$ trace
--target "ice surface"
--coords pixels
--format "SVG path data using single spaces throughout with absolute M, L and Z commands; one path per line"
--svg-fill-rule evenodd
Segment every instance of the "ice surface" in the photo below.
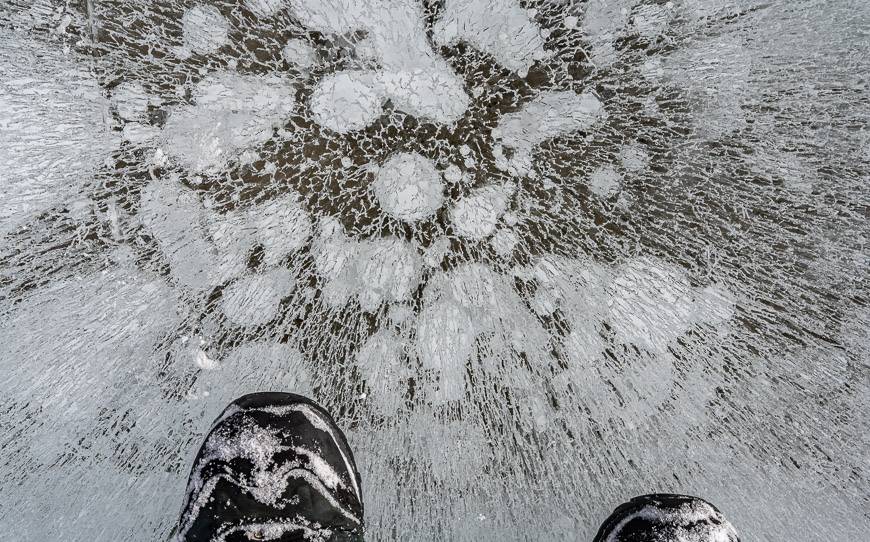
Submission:
M 443 202 L 444 187 L 440 173 L 436 170 L 432 161 L 418 154 L 401 153 L 390 157 L 379 169 L 372 187 L 379 205 L 388 213 L 399 219 L 412 222 L 432 215 L 440 208 Z
M 714 503 L 747 541 L 862 541 L 870 529 L 867 463 L 870 399 L 867 222 L 870 172 L 870 57 L 867 52 L 870 3 L 857 1 L 659 0 L 234 0 L 196 1 L 6 0 L 0 7 L 0 527 L 9 541 L 149 541 L 165 539 L 176 520 L 193 455 L 213 420 L 233 398 L 252 391 L 279 390 L 309 394 L 334 413 L 358 455 L 370 540 L 589 540 L 612 508 L 632 496 L 656 491 L 696 494 Z
M 519 2 L 512 0 L 494 0 L 487 2 L 475 0 L 446 0 L 444 8 L 433 28 L 433 34 L 437 42 L 442 45 L 463 42 L 472 45 L 475 49 L 492 55 L 499 64 L 523 75 L 527 74 L 534 61 L 545 56 L 544 43 L 541 30 L 530 17 L 531 10 L 523 9 Z

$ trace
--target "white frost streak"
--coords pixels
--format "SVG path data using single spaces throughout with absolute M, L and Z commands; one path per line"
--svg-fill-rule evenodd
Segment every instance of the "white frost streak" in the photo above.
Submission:
M 213 173 L 218 171 L 241 151 L 266 142 L 272 135 L 273 129 L 281 125 L 294 106 L 294 91 L 289 81 L 276 76 L 263 77 L 221 73 L 208 76 L 197 85 L 193 93 L 193 104 L 175 109 L 170 115 L 163 132 L 164 152 L 192 171 L 199 173 Z

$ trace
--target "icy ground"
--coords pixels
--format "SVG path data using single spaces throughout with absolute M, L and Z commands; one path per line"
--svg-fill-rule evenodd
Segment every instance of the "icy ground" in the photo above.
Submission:
M 870 198 L 870 1 L 847 0 L 0 0 L 0 533 L 11 541 L 163 541 L 177 515 L 192 455 L 213 418 L 233 397 L 256 390 L 289 390 L 314 395 L 346 429 L 361 466 L 371 540 L 588 540 L 611 509 L 630 496 L 655 490 L 698 494 L 717 504 L 747 541 L 859 541 L 870 532 L 870 372 L 868 368 L 868 205 Z

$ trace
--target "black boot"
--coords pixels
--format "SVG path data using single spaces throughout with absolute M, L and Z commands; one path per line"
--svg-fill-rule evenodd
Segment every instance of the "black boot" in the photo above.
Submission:
M 284 542 L 307 541 L 354 542 L 363 540 L 363 509 L 360 478 L 350 449 L 344 435 L 326 411 L 305 397 L 286 393 L 258 393 L 244 396 L 230 404 L 214 423 L 194 462 L 189 479 L 186 501 L 172 540 L 182 542 L 270 540 Z
M 593 542 L 739 542 L 737 533 L 716 508 L 704 500 L 690 496 L 667 494 L 652 494 L 634 498 L 629 502 L 619 506 L 602 525 Z

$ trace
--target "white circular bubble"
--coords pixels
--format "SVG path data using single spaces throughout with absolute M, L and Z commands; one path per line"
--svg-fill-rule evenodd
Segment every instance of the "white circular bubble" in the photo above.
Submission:
M 380 167 L 372 187 L 375 195 L 381 207 L 392 216 L 410 222 L 419 220 L 433 215 L 441 206 L 444 200 L 443 192 L 444 186 L 441 178 L 432 161 L 416 153 L 400 153 L 392 156 Z
M 340 133 L 345 133 L 364 128 L 376 120 L 382 114 L 382 98 L 362 76 L 358 73 L 341 72 L 324 78 L 316 87 L 311 98 L 311 110 L 315 121 L 322 126 Z
M 510 257 L 518 243 L 519 239 L 515 232 L 509 229 L 499 229 L 490 240 L 490 244 L 495 252 L 500 256 L 504 258 Z
M 457 234 L 463 237 L 474 239 L 482 239 L 492 234 L 495 230 L 498 220 L 507 208 L 509 197 L 513 190 L 511 186 L 506 184 L 487 186 L 476 190 L 456 203 L 450 213 L 452 223 Z
M 411 244 L 395 238 L 385 238 L 363 244 L 359 252 L 356 268 L 361 289 L 360 293 L 362 300 L 368 299 L 372 301 L 370 308 L 374 308 L 382 301 L 399 301 L 407 299 L 419 282 L 422 268 L 422 258 Z
M 645 168 L 649 161 L 649 156 L 643 148 L 637 145 L 626 145 L 620 151 L 620 158 L 625 169 L 632 172 L 637 172 Z
M 290 39 L 282 50 L 282 55 L 285 61 L 290 65 L 304 70 L 313 67 L 317 62 L 317 58 L 315 50 L 307 41 L 300 39 Z
M 252 208 L 248 213 L 249 224 L 253 226 L 257 239 L 264 249 L 264 264 L 269 265 L 276 265 L 286 256 L 292 252 L 304 246 L 313 233 L 313 227 L 310 218 L 293 197 L 280 200 L 275 200 L 263 205 Z
M 285 269 L 276 269 L 266 274 L 244 277 L 226 288 L 223 293 L 222 306 L 224 313 L 230 321 L 240 325 L 258 325 L 266 323 L 276 316 L 281 299 L 291 292 L 295 285 L 295 281 L 290 271 Z
M 597 169 L 590 175 L 589 182 L 589 189 L 594 193 L 600 196 L 605 197 L 618 190 L 621 180 L 620 176 L 616 170 L 608 165 Z

